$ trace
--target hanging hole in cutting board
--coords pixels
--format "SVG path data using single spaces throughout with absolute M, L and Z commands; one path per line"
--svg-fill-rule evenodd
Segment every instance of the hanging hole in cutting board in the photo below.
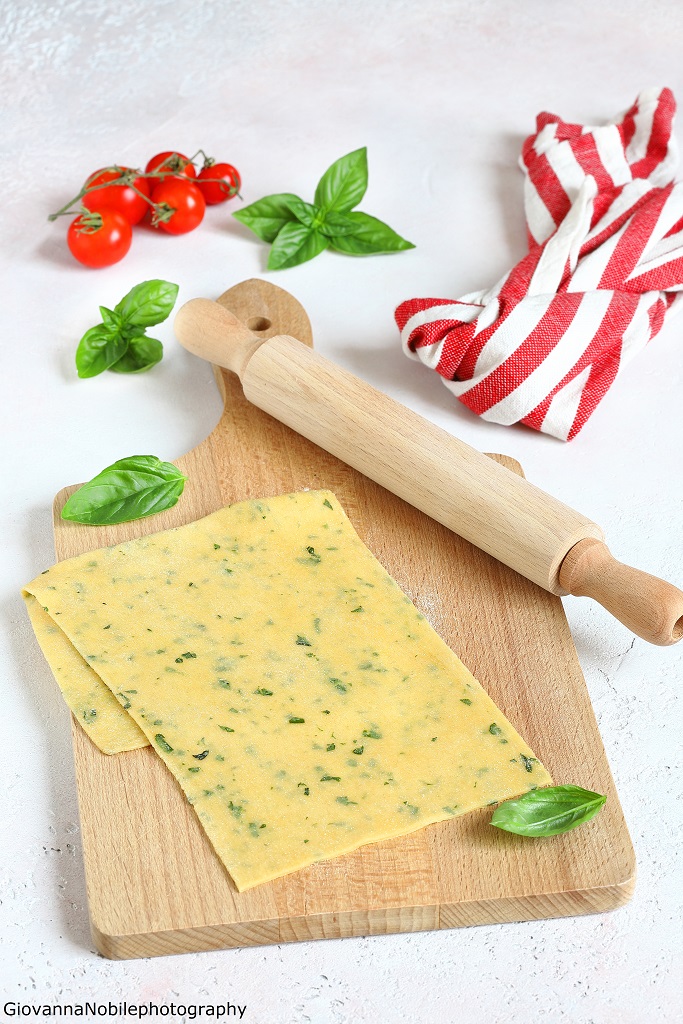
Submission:
M 255 316 L 248 320 L 246 326 L 251 330 L 255 332 L 260 332 L 268 330 L 271 326 L 271 322 L 267 317 Z

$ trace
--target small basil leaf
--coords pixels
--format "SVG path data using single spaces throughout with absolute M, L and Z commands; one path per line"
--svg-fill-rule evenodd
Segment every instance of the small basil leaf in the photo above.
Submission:
M 146 333 L 146 329 L 144 327 L 131 324 L 125 324 L 121 327 L 120 334 L 129 342 L 134 339 L 144 337 Z
M 322 176 L 316 188 L 314 203 L 326 210 L 334 210 L 338 212 L 348 212 L 360 202 L 366 191 L 368 183 L 367 149 L 363 147 L 344 156 L 333 163 Z
M 296 197 L 293 198 L 297 200 L 291 204 L 292 211 L 295 215 L 297 220 L 302 224 L 308 227 L 314 226 L 314 222 L 316 218 L 320 219 L 319 212 L 316 207 Z
M 297 265 L 312 259 L 329 246 L 330 240 L 319 231 L 296 222 L 286 224 L 279 233 L 270 251 L 267 268 L 271 270 L 283 269 Z
M 385 223 L 371 216 L 361 212 L 351 212 L 346 215 L 349 221 L 353 223 L 353 231 L 346 231 L 342 234 L 334 234 L 330 239 L 330 244 L 333 249 L 351 255 L 365 255 L 396 252 L 414 248 L 414 244 L 403 238 Z
M 142 282 L 132 288 L 116 306 L 114 312 L 119 315 L 123 323 L 145 328 L 162 322 L 168 317 L 172 310 L 178 294 L 178 285 L 162 280 L 154 279 Z
M 329 237 L 351 234 L 357 230 L 357 223 L 352 219 L 350 214 L 340 213 L 333 211 L 328 211 L 324 213 L 320 228 L 322 233 Z
M 115 312 L 101 305 L 99 308 L 102 319 L 104 325 L 118 330 L 122 324 L 121 317 Z
M 128 341 L 116 328 L 101 324 L 89 329 L 80 340 L 76 353 L 75 361 L 79 378 L 87 378 L 95 376 L 101 373 L 122 357 L 128 347 Z
M 122 523 L 155 514 L 174 506 L 183 490 L 186 478 L 176 467 L 153 456 L 134 456 L 115 462 L 81 487 L 68 499 L 61 512 L 62 519 L 90 525 L 104 525 Z
M 284 193 L 267 196 L 234 213 L 233 216 L 251 230 L 265 242 L 272 243 L 286 224 L 299 222 L 307 225 L 311 225 L 315 211 L 313 207 L 293 194 Z
M 138 373 L 146 371 L 161 361 L 163 354 L 163 348 L 162 343 L 155 339 L 143 335 L 131 339 L 125 353 L 117 362 L 110 366 L 109 370 L 121 373 Z
M 517 799 L 504 802 L 493 813 L 491 824 L 501 829 L 521 835 L 533 837 L 551 836 L 569 831 L 594 817 L 606 802 L 607 797 L 572 785 L 565 785 L 530 791 Z

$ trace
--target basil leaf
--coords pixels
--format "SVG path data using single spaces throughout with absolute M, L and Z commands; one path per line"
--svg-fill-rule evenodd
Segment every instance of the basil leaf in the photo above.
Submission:
M 115 307 L 114 313 L 118 315 L 124 323 L 145 328 L 159 323 L 167 319 L 173 308 L 178 294 L 178 285 L 163 280 L 155 279 L 143 282 L 133 287 Z
M 93 377 L 101 373 L 122 357 L 128 346 L 128 340 L 121 335 L 117 328 L 102 323 L 89 329 L 82 337 L 77 348 L 75 360 L 79 378 L 86 378 Z
M 153 456 L 134 456 L 117 461 L 81 487 L 71 496 L 63 507 L 61 515 L 63 519 L 90 525 L 105 525 L 121 523 L 152 515 L 175 506 L 183 490 L 186 478 L 176 467 Z
M 118 330 L 122 325 L 121 317 L 115 312 L 101 305 L 99 308 L 102 319 L 104 325 Z
M 345 215 L 353 225 L 353 231 L 346 231 L 342 234 L 334 234 L 330 239 L 330 244 L 333 249 L 351 255 L 364 255 L 395 252 L 415 248 L 414 244 L 403 238 L 385 223 L 371 216 L 361 212 L 352 212 Z
M 319 228 L 321 232 L 329 237 L 350 234 L 354 233 L 357 228 L 356 222 L 352 219 L 350 214 L 346 213 L 340 213 L 333 211 L 325 211 L 323 215 L 322 221 Z
M 299 222 L 311 226 L 315 212 L 313 207 L 293 194 L 285 193 L 267 196 L 234 213 L 232 215 L 266 242 L 272 243 L 286 224 Z
M 268 270 L 283 269 L 297 265 L 312 259 L 329 246 L 330 240 L 315 228 L 308 227 L 297 222 L 286 224 L 278 234 L 270 252 L 267 266 Z
M 163 346 L 161 342 L 155 339 L 143 335 L 131 339 L 124 355 L 115 363 L 108 368 L 112 371 L 122 373 L 137 373 L 146 371 L 161 361 L 163 354 Z
M 550 836 L 566 832 L 588 821 L 598 813 L 606 801 L 607 797 L 570 784 L 531 791 L 517 799 L 504 802 L 493 813 L 491 824 L 501 829 L 521 835 L 533 837 Z
M 368 183 L 367 149 L 363 147 L 344 156 L 333 163 L 322 176 L 316 188 L 314 202 L 325 210 L 333 210 L 339 212 L 348 212 L 360 202 L 366 191 Z

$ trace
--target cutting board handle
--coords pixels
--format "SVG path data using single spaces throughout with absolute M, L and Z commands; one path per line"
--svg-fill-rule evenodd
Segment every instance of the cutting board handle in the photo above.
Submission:
M 683 634 L 683 593 L 672 585 L 617 562 L 602 542 L 602 530 L 593 522 L 417 414 L 287 335 L 266 336 L 250 330 L 228 310 L 209 299 L 195 299 L 183 305 L 176 316 L 174 328 L 179 341 L 192 353 L 239 374 L 246 399 L 551 593 L 593 597 L 639 636 L 661 646 L 675 643 Z

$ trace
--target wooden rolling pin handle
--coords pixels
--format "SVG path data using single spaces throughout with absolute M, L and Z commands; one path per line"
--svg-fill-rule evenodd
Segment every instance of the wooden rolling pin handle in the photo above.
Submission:
M 651 643 L 662 646 L 674 644 L 683 637 L 683 592 L 667 582 L 619 562 L 614 558 L 605 544 L 595 539 L 584 539 L 572 547 L 561 564 L 559 575 L 560 586 L 571 595 L 590 597 L 602 605 L 633 632 Z
M 213 364 L 227 368 L 241 377 L 248 362 L 253 354 L 264 342 L 266 338 L 251 330 L 229 311 L 214 301 L 202 298 L 196 298 L 185 303 L 176 314 L 174 328 L 176 335 L 187 350 Z

